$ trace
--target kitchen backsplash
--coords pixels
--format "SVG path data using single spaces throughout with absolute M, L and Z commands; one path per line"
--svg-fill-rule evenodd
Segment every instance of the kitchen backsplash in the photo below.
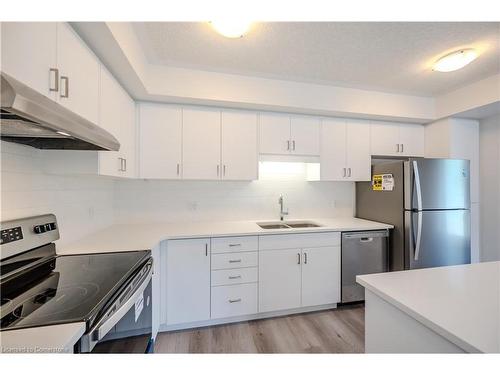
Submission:
M 292 180 L 282 181 L 225 182 L 140 180 L 115 179 L 91 175 L 52 174 L 43 172 L 44 168 L 59 153 L 48 153 L 29 147 L 1 141 L 1 220 L 53 212 L 57 215 L 61 231 L 61 242 L 69 243 L 116 222 L 126 222 L 234 220 L 259 220 L 278 219 L 279 210 L 278 201 L 279 194 L 283 194 L 290 219 L 341 216 L 353 216 L 354 184 L 347 182 L 312 182 Z
M 42 151 L 29 147 L 1 141 L 1 220 L 5 220 L 34 215 L 49 213 L 56 214 L 59 224 L 61 235 L 61 243 L 68 243 L 83 237 L 87 234 L 109 225 L 113 222 L 113 196 L 114 180 L 96 176 L 85 176 L 55 175 L 42 172 L 46 163 L 50 163 L 50 156 Z

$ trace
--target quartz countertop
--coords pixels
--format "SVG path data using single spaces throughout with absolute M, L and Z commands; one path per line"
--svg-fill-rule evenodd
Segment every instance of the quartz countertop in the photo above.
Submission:
M 500 262 L 481 263 L 376 274 L 357 276 L 357 282 L 384 300 L 388 302 L 467 352 L 475 352 L 496 353 L 500 352 Z
M 79 322 L 77 323 L 72 323 L 30 328 L 2 331 L 0 333 L 0 342 L 1 352 L 5 354 L 12 353 L 73 353 L 73 346 L 85 332 L 85 323 Z
M 322 225 L 320 227 L 293 229 L 279 229 L 273 230 L 263 229 L 258 226 L 257 222 L 277 221 L 274 220 L 236 221 L 214 222 L 185 222 L 173 223 L 169 222 L 116 224 L 103 229 L 90 235 L 79 241 L 63 246 L 58 246 L 57 251 L 59 255 L 98 252 L 110 252 L 144 250 L 151 249 L 163 240 L 211 237 L 259 235 L 302 233 L 313 233 L 335 231 L 350 231 L 367 230 L 390 229 L 392 225 L 351 217 L 343 217 L 339 218 L 303 219 Z M 303 221 L 294 219 L 289 221 Z

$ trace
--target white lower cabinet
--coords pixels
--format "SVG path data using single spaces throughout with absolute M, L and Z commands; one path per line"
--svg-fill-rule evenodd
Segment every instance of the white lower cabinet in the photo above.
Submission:
M 265 312 L 295 308 L 301 307 L 301 265 L 300 263 L 301 249 L 279 249 L 259 252 L 259 312 Z
M 340 246 L 330 246 L 326 247 L 303 249 L 302 252 L 302 306 L 312 306 L 325 304 L 336 303 L 340 301 L 340 282 L 341 257 Z
M 166 272 L 166 319 L 167 325 L 172 325 L 206 320 L 210 319 L 210 238 L 198 239 L 176 240 L 168 241 L 167 249 Z
M 211 319 L 217 319 L 245 315 L 256 314 L 257 310 L 258 292 L 257 283 L 232 285 L 212 287 L 211 298 Z

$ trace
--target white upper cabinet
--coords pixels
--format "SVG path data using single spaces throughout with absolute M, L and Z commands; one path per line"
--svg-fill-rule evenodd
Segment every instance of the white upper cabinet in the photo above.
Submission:
M 177 107 L 151 103 L 142 103 L 139 107 L 139 134 L 140 170 L 139 175 L 142 178 L 159 179 L 180 179 L 182 176 L 182 107 Z
M 277 154 L 275 155 L 289 154 L 291 146 L 290 141 L 290 116 L 285 114 L 261 113 L 260 116 L 260 153 L 263 154 Z
M 424 127 L 417 124 L 406 124 L 383 122 L 372 122 L 371 127 L 371 151 L 372 155 L 389 156 L 424 156 Z
M 321 180 L 363 181 L 370 180 L 371 176 L 370 133 L 370 126 L 368 122 L 359 120 L 333 119 L 325 119 L 322 121 L 321 134 Z
M 221 151 L 222 163 L 222 179 L 227 180 L 256 180 L 258 177 L 258 158 L 257 135 L 257 114 L 250 112 L 228 111 L 222 111 L 222 147 Z
M 312 156 L 318 156 L 320 148 L 320 120 L 314 117 L 296 116 L 291 116 L 291 145 L 290 149 L 292 154 Z
M 103 67 L 101 67 L 101 75 L 100 95 L 101 101 L 99 122 L 101 127 L 112 134 L 120 142 L 120 147 L 119 151 L 103 151 L 99 152 L 99 174 L 104 175 L 122 177 L 136 177 L 135 164 L 136 164 L 135 147 L 135 103 L 109 72 Z
M 60 104 L 88 120 L 97 124 L 99 116 L 99 61 L 95 56 L 80 39 L 72 28 L 66 23 L 57 23 L 57 62 L 59 70 L 59 85 L 58 100 Z
M 221 150 L 221 113 L 219 110 L 195 108 L 183 108 L 183 179 L 189 179 L 212 180 L 221 178 L 222 172 L 221 160 L 220 156 Z
M 54 22 L 1 22 L 1 70 L 42 94 L 54 100 L 56 99 L 56 90 L 59 83 L 57 73 L 57 24 Z
M 278 114 L 260 113 L 260 154 L 290 155 L 319 156 L 319 144 L 320 120 L 314 117 L 298 116 L 292 116 L 284 114 Z

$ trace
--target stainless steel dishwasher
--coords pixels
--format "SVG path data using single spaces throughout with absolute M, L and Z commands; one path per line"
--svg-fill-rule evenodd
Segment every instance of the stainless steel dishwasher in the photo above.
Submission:
M 364 274 L 388 272 L 388 250 L 387 252 L 389 230 L 382 230 L 380 231 L 348 232 L 342 233 L 341 256 L 342 267 L 341 272 L 342 284 L 341 299 L 342 303 L 364 301 L 364 288 L 360 285 L 356 283 L 356 276 Z

